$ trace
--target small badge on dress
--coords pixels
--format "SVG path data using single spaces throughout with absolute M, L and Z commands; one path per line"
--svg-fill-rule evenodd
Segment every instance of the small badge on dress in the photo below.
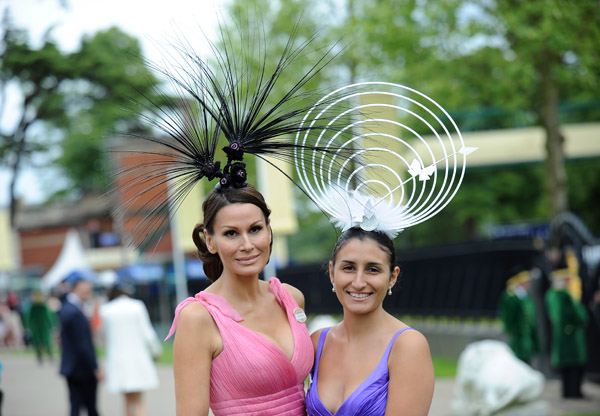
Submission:
M 293 313 L 295 317 L 298 322 L 302 323 L 306 322 L 307 317 L 303 309 L 299 307 L 294 309 Z

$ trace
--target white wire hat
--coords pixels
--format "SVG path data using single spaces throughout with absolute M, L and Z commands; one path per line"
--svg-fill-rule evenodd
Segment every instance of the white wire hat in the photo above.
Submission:
M 459 129 L 448 113 L 436 102 L 424 94 L 406 86 L 385 82 L 362 82 L 340 88 L 323 97 L 327 105 L 316 104 L 303 118 L 303 130 L 296 135 L 295 163 L 301 187 L 319 208 L 331 217 L 331 221 L 343 231 L 358 226 L 367 231 L 380 231 L 393 238 L 404 229 L 427 220 L 442 210 L 454 197 L 463 179 L 466 167 L 466 157 L 477 148 L 465 146 Z M 313 126 L 318 132 L 317 142 L 311 139 L 314 150 L 306 145 Z M 334 120 L 329 115 L 338 112 Z M 335 152 L 325 151 L 335 146 Z M 347 126 L 340 129 L 340 124 Z

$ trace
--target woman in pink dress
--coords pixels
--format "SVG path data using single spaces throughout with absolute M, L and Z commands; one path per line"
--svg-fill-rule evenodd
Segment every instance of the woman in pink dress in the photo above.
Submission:
M 194 230 L 193 237 L 208 276 L 213 282 L 207 289 L 185 300 L 177 307 L 174 321 L 169 336 L 177 329 L 174 344 L 174 366 L 177 415 L 207 415 L 210 407 L 215 415 L 259 415 L 298 416 L 305 415 L 304 394 L 304 381 L 312 367 L 314 354 L 303 311 L 304 299 L 301 292 L 273 277 L 267 282 L 259 279 L 259 274 L 268 262 L 271 251 L 272 239 L 268 209 L 261 194 L 251 184 L 243 187 L 219 187 L 214 189 L 203 203 L 204 223 L 198 224 Z
M 209 44 L 215 58 L 212 62 L 202 58 L 182 42 L 170 52 L 183 58 L 181 63 L 170 60 L 155 68 L 170 82 L 175 92 L 143 100 L 141 118 L 160 131 L 160 135 L 132 134 L 134 140 L 143 140 L 135 151 L 152 157 L 139 157 L 140 164 L 124 167 L 121 182 L 132 197 L 121 205 L 123 217 L 150 216 L 148 220 L 134 225 L 134 239 L 146 241 L 160 234 L 164 223 L 199 180 L 219 181 L 203 203 L 203 222 L 194 228 L 193 237 L 206 274 L 213 282 L 207 289 L 181 302 L 177 307 L 169 337 L 176 331 L 174 343 L 174 369 L 177 415 L 207 415 L 210 408 L 215 415 L 305 416 L 304 383 L 313 364 L 314 352 L 305 321 L 303 294 L 295 288 L 282 284 L 274 277 L 264 282 L 259 277 L 271 255 L 272 235 L 269 218 L 270 212 L 261 194 L 246 181 L 245 157 L 248 153 L 259 157 L 270 156 L 289 164 L 299 152 L 304 155 L 317 144 L 320 136 L 312 135 L 297 143 L 295 135 L 333 123 L 336 114 L 326 112 L 323 123 L 308 128 L 303 118 L 309 109 L 320 109 L 334 98 L 317 105 L 318 92 L 303 87 L 333 59 L 335 44 L 328 50 L 310 47 L 313 39 L 297 38 L 297 25 L 293 28 L 280 58 L 273 63 L 266 52 L 266 41 L 261 24 L 254 29 L 245 16 L 241 24 L 251 35 L 231 36 L 222 28 L 219 42 Z M 339 148 L 331 141 L 324 151 L 328 156 L 346 156 L 354 151 Z M 218 160 L 217 149 L 223 149 L 227 160 Z M 168 198 L 164 198 L 165 179 L 169 181 Z M 287 79 L 287 87 L 279 84 Z
M 176 46 L 174 54 L 180 53 L 184 62 L 160 70 L 178 93 L 144 105 L 151 112 L 140 116 L 163 133 L 156 136 L 139 134 L 132 137 L 143 140 L 140 152 L 151 156 L 133 167 L 125 166 L 123 173 L 131 176 L 121 179 L 133 197 L 122 205 L 125 216 L 131 216 L 127 209 L 134 206 L 139 215 L 153 215 L 134 230 L 143 241 L 160 233 L 161 225 L 178 206 L 197 182 L 203 179 L 218 182 L 203 203 L 203 222 L 194 228 L 193 237 L 206 274 L 213 282 L 208 288 L 178 304 L 169 337 L 176 331 L 174 343 L 174 368 L 177 415 L 207 415 L 210 408 L 215 415 L 305 416 L 304 382 L 313 364 L 314 352 L 305 322 L 303 295 L 295 288 L 282 284 L 275 277 L 263 282 L 259 277 L 271 255 L 272 235 L 269 219 L 270 212 L 261 194 L 246 181 L 245 156 L 250 153 L 260 157 L 267 155 L 286 162 L 292 161 L 297 153 L 305 154 L 316 145 L 319 135 L 312 135 L 298 144 L 295 136 L 309 129 L 302 120 L 308 109 L 322 108 L 314 103 L 321 96 L 302 87 L 332 59 L 331 49 L 317 55 L 309 54 L 310 39 L 296 39 L 294 29 L 275 69 L 267 59 L 259 29 L 256 38 L 242 40 L 239 51 L 222 31 L 221 48 L 212 47 L 217 65 L 211 65 L 186 47 Z M 288 83 L 289 89 L 275 88 L 283 72 L 297 77 L 295 82 Z M 353 151 L 336 148 L 336 143 L 330 143 L 325 154 L 345 156 Z M 227 160 L 217 160 L 216 149 L 224 150 Z M 164 198 L 165 178 L 169 178 L 169 198 Z M 324 119 L 332 122 L 336 115 L 327 113 Z M 135 186 L 146 187 L 140 192 Z M 169 109 L 161 108 L 164 101 Z

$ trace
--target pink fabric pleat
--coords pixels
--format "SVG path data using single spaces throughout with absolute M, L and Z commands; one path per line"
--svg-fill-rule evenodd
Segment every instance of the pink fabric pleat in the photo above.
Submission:
M 294 340 L 294 351 L 291 360 L 274 344 L 261 335 L 239 324 L 243 319 L 222 296 L 201 291 L 193 297 L 187 298 L 177 306 L 173 323 L 167 339 L 175 332 L 180 311 L 191 302 L 199 302 L 203 304 L 216 322 L 223 340 L 223 351 L 213 360 L 211 369 L 210 406 L 215 416 L 234 415 L 296 416 L 305 415 L 304 392 L 304 382 L 313 365 L 314 355 L 313 347 L 306 325 L 297 321 L 293 313 L 298 306 L 293 297 L 282 286 L 280 281 L 274 277 L 269 280 L 269 289 L 287 314 Z

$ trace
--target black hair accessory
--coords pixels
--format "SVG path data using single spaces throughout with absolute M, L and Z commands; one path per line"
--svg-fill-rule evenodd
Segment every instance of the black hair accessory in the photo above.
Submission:
M 239 162 L 234 163 L 226 165 L 222 176 L 216 186 L 218 188 L 225 188 L 231 186 L 235 188 L 241 188 L 247 186 L 247 174 L 245 168 L 245 163 Z
M 137 114 L 160 135 L 138 133 L 129 135 L 160 146 L 134 149 L 131 153 L 153 156 L 145 162 L 123 168 L 118 174 L 122 177 L 120 190 L 135 195 L 119 204 L 116 215 L 125 223 L 133 216 L 138 218 L 134 228 L 133 244 L 138 245 L 164 233 L 171 212 L 177 209 L 196 183 L 204 178 L 210 181 L 218 178 L 218 188 L 232 187 L 239 188 L 247 185 L 246 165 L 242 161 L 245 154 L 253 154 L 282 171 L 264 156 L 268 156 L 293 164 L 300 152 L 308 158 L 311 152 L 318 150 L 328 155 L 335 155 L 341 161 L 354 150 L 336 148 L 335 141 L 329 141 L 326 146 L 320 145 L 320 130 L 341 131 L 348 121 L 339 118 L 339 112 L 333 113 L 327 109 L 336 97 L 323 100 L 321 92 L 306 89 L 306 84 L 343 50 L 337 43 L 320 53 L 317 59 L 308 59 L 310 46 L 318 34 L 306 40 L 296 39 L 299 24 L 295 24 L 279 59 L 271 70 L 266 69 L 274 63 L 267 59 L 264 27 L 251 34 L 252 39 L 236 38 L 236 48 L 231 36 L 220 26 L 219 46 L 207 40 L 215 60 L 209 63 L 195 52 L 183 40 L 170 51 L 169 67 L 148 63 L 152 68 L 169 81 L 176 95 L 157 92 L 158 99 L 145 97 L 145 103 L 138 102 L 144 111 Z M 284 73 L 299 74 L 291 86 L 277 97 L 274 92 Z M 222 149 L 228 159 L 222 171 L 220 161 L 215 160 L 216 148 L 223 137 L 228 143 Z M 322 115 L 319 125 L 304 123 L 302 118 L 310 111 L 318 111 Z M 299 143 L 295 138 L 298 133 L 310 138 Z M 173 63 L 172 55 L 178 55 L 184 60 Z M 139 222 L 139 215 L 146 217 L 145 221 Z

